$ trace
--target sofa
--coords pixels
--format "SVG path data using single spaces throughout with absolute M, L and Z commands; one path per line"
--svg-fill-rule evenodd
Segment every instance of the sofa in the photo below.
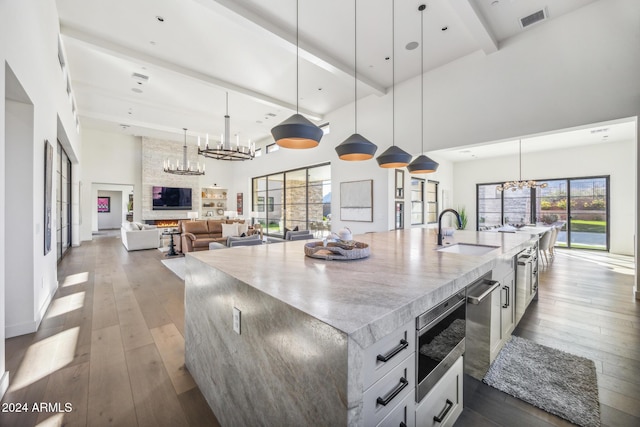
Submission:
M 209 250 L 209 244 L 214 242 L 222 244 L 226 246 L 228 237 L 233 237 L 245 235 L 251 235 L 255 233 L 261 233 L 261 230 L 249 229 L 247 223 L 243 220 L 210 220 L 181 221 L 181 248 L 183 253 L 196 251 Z
M 123 244 L 127 251 L 131 251 L 149 249 L 154 249 L 160 247 L 160 234 L 156 226 L 130 222 L 123 222 L 121 226 L 121 239 Z

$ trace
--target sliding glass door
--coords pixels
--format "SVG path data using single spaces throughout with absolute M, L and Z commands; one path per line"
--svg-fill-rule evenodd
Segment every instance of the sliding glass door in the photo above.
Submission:
M 547 188 L 541 188 L 500 192 L 496 190 L 496 183 L 477 185 L 477 217 L 478 230 L 484 230 L 505 224 L 535 224 L 541 226 L 556 226 L 559 230 L 556 246 L 562 247 L 609 250 L 609 214 L 608 210 L 609 192 L 609 177 L 592 177 L 568 178 L 542 181 L 538 180 L 538 184 L 547 183 Z

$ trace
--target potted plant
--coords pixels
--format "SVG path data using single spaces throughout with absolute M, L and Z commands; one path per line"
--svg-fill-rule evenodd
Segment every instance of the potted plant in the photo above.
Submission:
M 460 208 L 458 208 L 458 212 L 460 216 L 461 224 L 462 225 L 459 229 L 463 230 L 466 228 L 468 220 L 468 217 L 466 212 L 466 208 L 464 206 Z

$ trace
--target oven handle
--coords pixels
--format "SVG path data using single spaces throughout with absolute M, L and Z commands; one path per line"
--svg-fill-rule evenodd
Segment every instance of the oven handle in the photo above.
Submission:
M 407 379 L 403 377 L 400 378 L 400 383 L 384 397 L 377 397 L 377 403 L 381 405 L 385 406 L 391 402 L 401 391 L 409 385 L 409 383 Z
M 482 282 L 491 286 L 485 290 L 482 294 L 478 295 L 468 295 L 467 299 L 470 304 L 478 305 L 499 286 L 500 286 L 500 282 L 492 280 L 486 280 Z
M 404 339 L 401 339 L 399 344 L 394 348 L 384 355 L 380 354 L 377 355 L 377 360 L 383 362 L 383 363 L 388 361 L 391 359 L 400 352 L 408 347 L 409 345 L 408 341 Z

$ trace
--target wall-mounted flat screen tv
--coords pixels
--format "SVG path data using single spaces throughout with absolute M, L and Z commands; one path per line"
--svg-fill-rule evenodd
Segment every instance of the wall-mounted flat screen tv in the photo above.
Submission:
M 152 201 L 153 210 L 192 210 L 192 188 L 182 188 L 158 186 L 153 186 Z

